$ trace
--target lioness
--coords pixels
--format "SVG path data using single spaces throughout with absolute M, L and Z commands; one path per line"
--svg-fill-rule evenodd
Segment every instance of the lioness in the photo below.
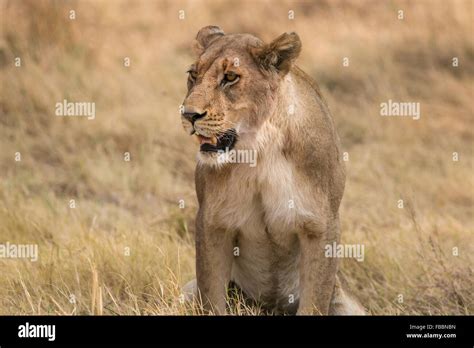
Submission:
M 363 314 L 363 308 L 342 289 L 338 274 L 338 259 L 325 257 L 325 246 L 340 240 L 338 210 L 344 189 L 345 173 L 337 137 L 328 108 L 315 82 L 293 63 L 301 51 L 301 43 L 297 33 L 284 33 L 269 44 L 249 34 L 226 35 L 218 26 L 206 26 L 198 32 L 196 40 L 199 59 L 189 68 L 187 85 L 188 91 L 182 106 L 182 123 L 188 133 L 197 137 L 200 147 L 195 175 L 195 182 L 199 206 L 196 224 L 196 264 L 197 280 L 185 285 L 185 291 L 200 295 L 207 308 L 221 314 L 226 312 L 226 291 L 230 281 L 238 285 L 247 296 L 259 301 L 276 313 L 321 314 Z M 240 151 L 256 151 L 257 165 L 253 167 L 246 163 L 228 163 L 229 150 Z

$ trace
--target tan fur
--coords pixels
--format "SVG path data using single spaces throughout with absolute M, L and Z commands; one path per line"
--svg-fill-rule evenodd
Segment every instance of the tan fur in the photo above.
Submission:
M 253 168 L 244 163 L 217 164 L 216 155 L 200 152 L 196 173 L 196 188 L 199 204 L 196 226 L 196 261 L 197 283 L 190 282 L 184 291 L 196 294 L 197 288 L 208 307 L 219 313 L 225 313 L 226 288 L 231 279 L 249 296 L 264 303 L 266 307 L 279 313 L 320 314 L 363 314 L 363 308 L 343 290 L 338 279 L 338 259 L 324 257 L 324 246 L 340 240 L 338 209 L 344 191 L 345 174 L 339 148 L 339 141 L 328 109 L 314 81 L 293 64 L 301 49 L 301 42 L 295 33 L 283 34 L 268 45 L 253 36 L 245 34 L 226 35 L 218 27 L 205 27 L 197 35 L 197 46 L 200 59 L 191 67 L 197 71 L 197 79 L 188 81 L 188 93 L 183 104 L 185 109 L 208 114 L 194 123 L 194 130 L 206 136 L 218 135 L 230 128 L 236 129 L 238 140 L 234 149 L 257 150 L 257 166 Z M 237 72 L 241 79 L 228 89 L 218 87 L 223 74 L 230 70 Z M 183 118 L 183 125 L 190 134 L 193 130 L 193 126 Z M 232 64 L 237 57 L 239 65 Z M 239 256 L 234 256 L 236 246 Z

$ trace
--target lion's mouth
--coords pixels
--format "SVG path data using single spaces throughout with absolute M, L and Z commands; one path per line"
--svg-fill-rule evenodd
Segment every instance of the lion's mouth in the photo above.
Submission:
M 197 137 L 200 144 L 200 152 L 212 152 L 225 151 L 226 149 L 231 150 L 234 146 L 237 139 L 236 133 L 234 129 L 230 129 L 225 132 L 217 136 L 206 137 L 200 134 L 194 133 Z

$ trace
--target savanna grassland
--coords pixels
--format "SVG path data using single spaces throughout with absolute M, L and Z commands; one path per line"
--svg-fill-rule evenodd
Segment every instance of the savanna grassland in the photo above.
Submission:
M 0 314 L 190 314 L 200 312 L 180 302 L 181 286 L 194 277 L 193 223 L 197 207 L 193 176 L 197 145 L 182 129 L 178 110 L 186 91 L 186 70 L 193 59 L 192 42 L 199 28 L 212 24 L 221 26 L 227 32 L 249 32 L 267 41 L 286 31 L 297 31 L 304 45 L 297 65 L 317 80 L 333 114 L 344 152 L 348 154 L 346 192 L 341 206 L 342 242 L 365 245 L 364 262 L 344 258 L 340 265 L 354 293 L 372 314 L 474 314 L 473 123 L 473 94 L 474 64 L 473 1 L 262 1 L 52 1 L 0 0 L 0 243 L 38 244 L 39 261 L 0 258 Z M 96 119 L 55 116 L 55 104 L 64 100 L 96 102 Z M 421 119 L 406 117 L 380 117 L 380 103 L 390 100 L 421 103 Z M 259 310 L 236 300 L 233 314 L 259 314 Z M 124 66 L 124 57 L 130 58 L 130 67 Z M 453 66 L 453 57 L 458 57 L 459 66 Z M 349 66 L 342 65 L 344 57 L 349 58 Z M 294 11 L 294 19 L 288 19 L 288 11 Z M 130 161 L 124 161 L 124 153 L 130 153 Z M 76 18 L 70 20 L 70 10 L 74 10 Z M 14 66 L 19 56 L 22 66 Z M 178 18 L 182 9 L 186 18 Z M 405 18 L 397 18 L 401 9 Z

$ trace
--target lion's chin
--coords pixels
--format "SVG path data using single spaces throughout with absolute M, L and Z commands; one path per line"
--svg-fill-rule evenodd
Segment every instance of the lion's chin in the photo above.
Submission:
M 220 168 L 226 165 L 227 164 L 219 159 L 220 154 L 219 152 L 199 151 L 197 155 L 197 160 L 199 165 L 205 165 L 210 166 L 216 168 Z

